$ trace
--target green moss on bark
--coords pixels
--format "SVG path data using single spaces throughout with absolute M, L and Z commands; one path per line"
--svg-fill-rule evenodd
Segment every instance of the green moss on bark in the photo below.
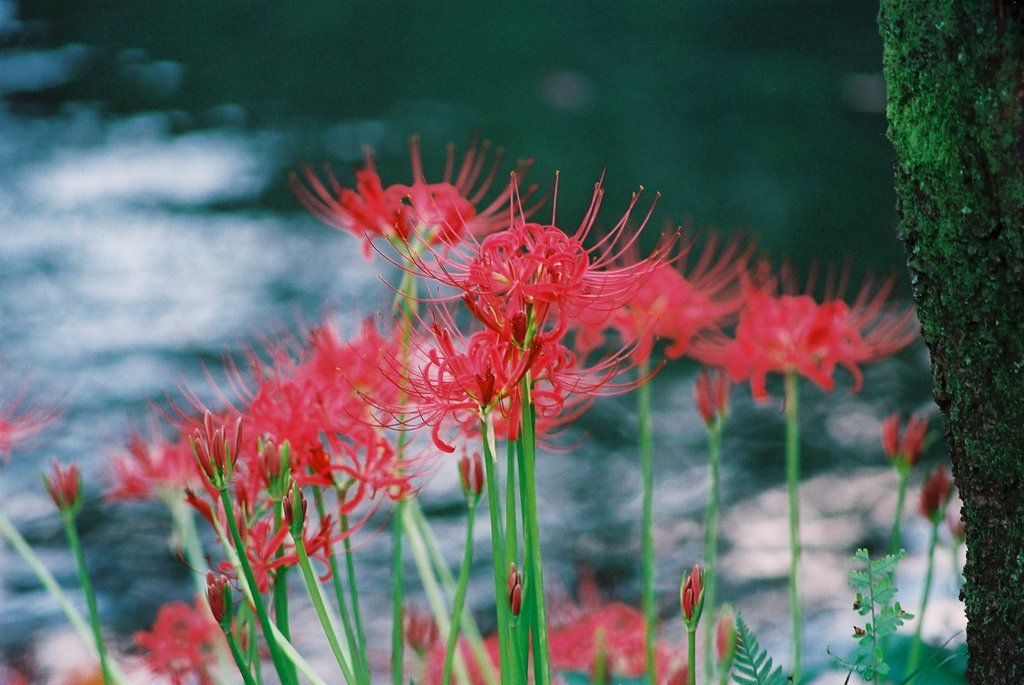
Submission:
M 896 150 L 895 174 L 899 213 L 918 313 L 932 358 L 935 398 L 946 416 L 949 445 L 957 484 L 963 499 L 968 545 L 965 598 L 968 619 L 969 683 L 1024 683 L 1024 584 L 1024 244 L 1024 27 L 1019 10 L 1001 7 L 999 2 L 938 0 L 914 2 L 883 0 L 880 18 L 888 96 L 889 135 Z

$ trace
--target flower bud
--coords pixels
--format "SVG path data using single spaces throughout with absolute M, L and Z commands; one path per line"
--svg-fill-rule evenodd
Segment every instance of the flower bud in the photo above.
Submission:
M 692 570 L 682 581 L 680 593 L 680 598 L 684 622 L 690 631 L 696 630 L 702 612 L 704 595 L 704 572 L 696 563 Z
M 732 608 L 725 604 L 720 610 L 716 626 L 715 643 L 716 655 L 720 672 L 726 672 L 731 668 L 737 646 L 738 634 L 735 623 L 735 618 Z
M 55 505 L 62 511 L 69 511 L 75 514 L 81 503 L 81 480 L 79 468 L 74 464 L 64 468 L 58 460 L 54 459 L 52 465 L 52 474 L 43 476 L 44 483 Z
M 231 589 L 228 578 L 222 574 L 215 575 L 212 571 L 207 573 L 207 585 L 206 596 L 213 617 L 225 632 L 230 631 L 233 615 L 233 605 Z
M 438 640 L 439 631 L 435 621 L 429 613 L 407 609 L 405 613 L 404 628 L 404 634 L 405 642 L 421 657 L 427 654 Z
M 911 416 L 908 420 L 901 436 L 900 433 L 900 416 L 897 412 L 884 419 L 882 426 L 882 438 L 883 448 L 887 456 L 898 466 L 908 468 L 916 464 L 923 450 L 925 438 L 927 433 L 927 419 L 918 415 Z
M 518 571 L 515 562 L 510 564 L 507 582 L 509 607 L 513 616 L 517 616 L 520 614 L 522 602 L 522 574 Z
M 293 537 L 297 539 L 301 537 L 306 518 L 307 502 L 299 486 L 293 482 L 290 490 L 282 499 L 283 518 Z
M 945 467 L 939 466 L 929 477 L 922 489 L 919 502 L 919 510 L 923 516 L 933 522 L 937 522 L 945 513 L 945 509 L 952 495 L 952 483 L 948 472 Z
M 728 410 L 728 405 L 730 382 L 726 374 L 720 371 L 715 371 L 710 373 L 706 370 L 702 370 L 698 376 L 695 388 L 696 401 L 699 412 L 705 423 L 710 426 L 717 420 L 723 419 Z
M 459 466 L 460 482 L 465 497 L 471 504 L 475 505 L 480 499 L 484 484 L 483 462 L 479 453 L 474 451 L 472 457 L 465 455 L 460 459 Z
M 227 489 L 241 445 L 241 417 L 237 418 L 229 435 L 226 424 L 215 428 L 213 415 L 208 411 L 204 414 L 203 431 L 197 428 L 194 432 L 191 441 L 194 456 L 203 475 L 212 486 L 219 490 Z

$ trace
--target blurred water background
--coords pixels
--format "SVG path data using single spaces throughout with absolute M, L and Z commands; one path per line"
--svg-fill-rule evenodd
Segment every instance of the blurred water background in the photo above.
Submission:
M 102 505 L 107 461 L 131 428 L 146 428 L 151 402 L 184 385 L 207 388 L 202 367 L 302 321 L 316 323 L 329 311 L 347 326 L 389 299 L 377 276 L 387 265 L 362 261 L 357 241 L 306 216 L 286 187 L 297 160 L 330 160 L 345 182 L 364 145 L 374 146 L 384 183 L 408 180 L 407 138 L 419 133 L 429 173 L 439 174 L 447 141 L 464 146 L 474 131 L 506 148 L 509 159 L 535 156 L 534 181 L 561 173 L 560 217 L 579 217 L 597 177 L 606 169 L 608 217 L 623 208 L 638 184 L 663 193 L 656 217 L 754 234 L 767 254 L 807 269 L 812 261 L 854 264 L 854 274 L 896 271 L 907 296 L 896 226 L 874 3 L 766 0 L 663 3 L 389 3 L 236 1 L 155 3 L 0 0 L 0 366 L 5 394 L 30 381 L 33 394 L 66 409 L 62 423 L 0 470 L 0 503 L 69 588 L 75 577 L 57 519 L 38 479 L 51 454 L 82 464 L 89 499 L 80 521 L 105 622 L 120 645 L 150 623 L 162 601 L 190 598 L 188 573 L 166 550 L 167 517 L 156 505 Z M 921 343 L 868 370 L 864 391 L 853 396 L 846 378 L 831 395 L 804 384 L 804 528 L 808 658 L 825 665 L 827 645 L 845 653 L 853 620 L 843 565 L 856 546 L 884 547 L 897 483 L 880 453 L 879 422 L 893 410 L 933 412 L 925 347 Z M 635 466 L 633 398 L 604 400 L 580 423 L 588 438 L 577 451 L 545 457 L 540 481 L 548 582 L 571 594 L 580 567 L 592 569 L 606 597 L 639 602 L 639 475 Z M 778 403 L 754 407 L 746 388 L 737 388 L 725 448 L 722 598 L 740 607 L 767 647 L 784 663 L 788 630 L 781 414 Z M 702 556 L 701 521 L 707 486 L 704 430 L 692 407 L 693 365 L 672 366 L 655 380 L 659 593 L 670 637 L 682 640 L 675 597 L 681 572 Z M 64 621 L 17 556 L 0 547 L 0 655 L 19 660 L 40 647 Z M 453 468 L 440 472 L 424 493 L 446 553 L 457 564 L 462 523 Z M 359 558 L 369 616 L 387 616 L 387 538 L 382 535 L 361 540 Z M 904 528 L 912 553 L 898 582 L 908 606 L 916 605 L 927 529 L 912 519 Z M 939 634 L 953 635 L 960 627 L 953 576 L 947 570 L 935 593 L 947 608 L 932 615 Z M 470 601 L 487 625 L 489 562 L 482 551 Z M 389 628 L 385 617 L 371 621 L 371 634 L 382 638 Z M 927 455 L 928 464 L 947 458 L 938 444 Z

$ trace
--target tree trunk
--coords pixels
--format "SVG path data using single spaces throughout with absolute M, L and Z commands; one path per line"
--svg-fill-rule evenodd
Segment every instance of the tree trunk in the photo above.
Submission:
M 882 0 L 880 20 L 888 95 L 889 136 L 894 146 L 897 202 L 917 309 L 932 362 L 935 398 L 944 415 L 955 480 L 962 498 L 968 550 L 963 596 L 968 620 L 968 682 L 974 684 L 1024 684 L 1024 11 L 1019 0 Z

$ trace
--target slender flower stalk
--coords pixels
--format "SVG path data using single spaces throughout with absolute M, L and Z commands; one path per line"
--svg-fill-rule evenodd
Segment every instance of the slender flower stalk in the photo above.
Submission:
M 798 408 L 799 378 L 795 371 L 789 371 L 784 375 L 785 389 L 786 433 L 785 449 L 786 453 L 786 478 L 789 507 L 790 572 L 789 576 L 790 608 L 792 627 L 792 680 L 795 685 L 799 685 L 801 672 L 802 638 L 802 605 L 799 593 L 799 576 L 801 549 L 799 529 L 799 498 L 800 454 Z
M 901 522 L 904 514 L 906 487 L 912 467 L 916 464 L 923 450 L 927 429 L 927 420 L 920 416 L 913 416 L 908 419 L 904 430 L 900 436 L 900 417 L 897 413 L 888 417 L 882 424 L 882 437 L 883 447 L 898 474 L 898 484 L 896 512 L 890 537 L 889 554 L 895 554 L 899 548 Z
M 450 685 L 453 661 L 455 655 L 461 617 L 463 612 L 473 554 L 473 536 L 476 508 L 483 490 L 484 481 L 483 466 L 480 456 L 477 452 L 472 460 L 465 455 L 459 465 L 460 481 L 467 504 L 466 534 L 463 559 L 461 564 L 455 597 L 453 602 L 452 617 L 448 634 L 442 680 L 442 685 Z
M 688 661 L 687 677 L 689 685 L 696 685 L 696 633 L 700 620 L 704 604 L 705 596 L 704 573 L 699 565 L 694 565 L 691 571 L 682 580 L 680 588 L 680 603 L 683 621 L 687 631 Z
M 637 376 L 641 383 L 637 390 L 638 436 L 642 490 L 641 538 L 642 544 L 642 598 L 645 629 L 644 640 L 644 653 L 647 684 L 655 685 L 657 679 L 655 657 L 655 646 L 657 626 L 655 595 L 655 566 L 653 496 L 654 489 L 651 402 L 650 381 L 642 382 L 650 375 L 649 361 L 645 358 L 637 368 Z
M 77 465 L 73 464 L 65 468 L 58 461 L 54 460 L 51 474 L 44 476 L 44 483 L 62 518 L 68 543 L 75 561 L 79 583 L 85 597 L 91 625 L 94 642 L 99 658 L 103 681 L 107 685 L 113 682 L 106 650 L 102 634 L 102 629 L 94 590 L 89 576 L 83 549 L 78 535 L 75 518 L 81 507 L 81 476 Z
M 500 671 L 501 685 L 511 685 L 512 661 L 511 644 L 509 628 L 509 606 L 504 600 L 507 565 L 504 552 L 500 500 L 496 472 L 497 466 L 495 454 L 493 421 L 489 413 L 485 413 L 481 420 L 481 435 L 491 535 L 493 575 L 494 579 L 500 661 Z
M 290 495 L 284 499 L 284 509 L 299 561 L 299 567 L 318 618 L 337 662 L 347 683 L 352 684 L 360 682 L 354 676 L 349 661 L 352 656 L 343 650 L 339 640 L 332 620 L 327 611 L 322 589 L 312 568 L 306 548 L 303 533 L 306 510 L 306 501 L 300 489 L 295 484 Z
M 696 397 L 698 409 L 708 429 L 709 451 L 709 495 L 705 518 L 705 602 L 714 610 L 716 600 L 718 529 L 720 498 L 720 478 L 721 438 L 728 406 L 729 380 L 723 373 L 710 374 L 702 369 L 696 384 Z M 710 676 L 714 667 L 714 643 L 712 631 L 705 631 L 705 672 Z
M 535 423 L 528 376 L 521 381 L 524 400 L 522 430 L 519 446 L 522 453 L 524 466 L 521 476 L 521 489 L 524 543 L 524 565 L 530 573 L 529 593 L 531 600 L 531 632 L 533 649 L 534 681 L 537 685 L 551 685 L 551 674 L 546 607 L 541 556 L 536 484 L 536 454 Z
M 914 678 L 921 654 L 924 616 L 930 593 L 933 576 L 934 560 L 939 534 L 939 528 L 945 519 L 947 507 L 952 495 L 952 483 L 948 473 L 944 467 L 939 467 L 927 480 L 922 490 L 919 505 L 920 513 L 931 523 L 931 529 L 928 552 L 928 558 L 920 608 L 917 614 L 917 624 L 907 664 L 906 672 L 909 678 Z

